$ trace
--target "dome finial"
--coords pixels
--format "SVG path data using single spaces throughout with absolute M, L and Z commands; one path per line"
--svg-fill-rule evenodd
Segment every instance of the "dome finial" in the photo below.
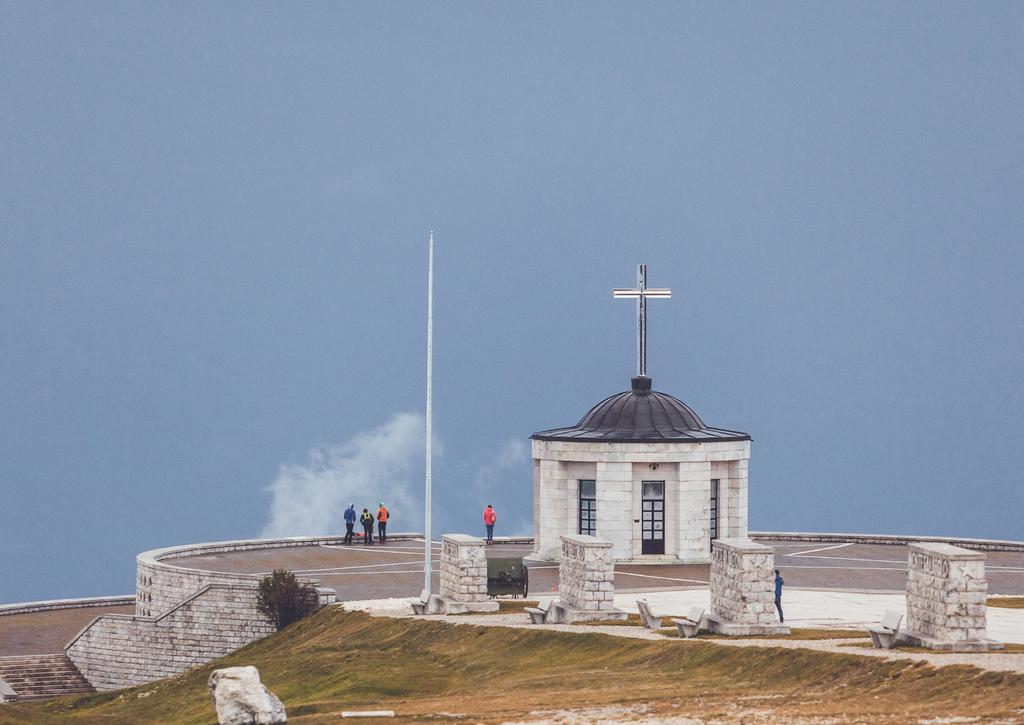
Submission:
M 652 379 L 645 375 L 633 377 L 631 380 L 633 392 L 639 394 L 649 394 L 652 389 Z

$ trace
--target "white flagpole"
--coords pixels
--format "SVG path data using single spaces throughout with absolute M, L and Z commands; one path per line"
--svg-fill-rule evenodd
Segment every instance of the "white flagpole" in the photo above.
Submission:
M 427 373 L 425 435 L 425 490 L 424 559 L 424 600 L 431 593 L 431 558 L 432 536 L 431 518 L 432 496 L 432 352 L 433 318 L 432 310 L 433 294 L 433 232 L 430 230 L 428 246 L 428 303 L 427 326 Z

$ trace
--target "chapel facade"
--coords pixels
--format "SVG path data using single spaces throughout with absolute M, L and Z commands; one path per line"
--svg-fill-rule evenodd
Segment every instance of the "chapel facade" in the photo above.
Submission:
M 588 411 L 576 425 L 538 432 L 531 436 L 534 467 L 534 560 L 557 560 L 561 534 L 591 534 L 612 542 L 612 554 L 616 561 L 679 560 L 686 563 L 709 563 L 712 539 L 746 537 L 748 520 L 748 467 L 751 437 L 746 433 L 707 426 L 689 406 L 671 395 L 653 390 L 651 378 L 641 374 L 632 379 L 631 389 L 604 399 Z

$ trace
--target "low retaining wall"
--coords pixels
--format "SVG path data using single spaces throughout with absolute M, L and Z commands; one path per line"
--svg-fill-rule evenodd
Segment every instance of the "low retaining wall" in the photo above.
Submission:
M 317 537 L 292 537 L 277 539 L 256 539 L 201 543 L 150 550 L 139 554 L 136 559 L 137 573 L 136 616 L 157 616 L 175 606 L 201 588 L 208 585 L 241 586 L 254 586 L 262 576 L 256 575 L 212 571 L 188 567 L 186 561 L 189 557 L 241 551 L 320 545 L 341 545 L 344 541 L 344 535 Z M 410 540 L 422 538 L 422 533 L 397 533 L 388 536 L 389 540 Z M 303 581 L 317 582 L 312 578 L 302 577 Z
M 905 545 L 913 543 L 923 543 L 932 542 L 945 543 L 964 548 L 981 551 L 997 551 L 1024 552 L 1024 542 L 1020 541 L 934 536 L 899 535 L 850 533 L 777 532 L 749 532 L 748 538 L 755 541 L 794 541 L 814 543 L 844 543 L 848 542 L 868 544 Z
M 64 609 L 87 608 L 111 606 L 124 606 L 136 604 L 136 596 L 130 595 L 53 600 L 49 600 L 5 605 L 0 605 L 0 616 L 23 614 Z

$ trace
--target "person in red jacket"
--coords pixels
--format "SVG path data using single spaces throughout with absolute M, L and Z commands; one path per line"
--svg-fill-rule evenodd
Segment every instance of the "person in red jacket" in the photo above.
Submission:
M 386 529 L 390 514 L 383 502 L 380 502 L 377 514 L 378 530 L 378 543 L 386 543 Z
M 496 520 L 496 513 L 489 503 L 483 513 L 483 520 L 485 524 L 487 532 L 487 543 L 493 543 L 493 531 Z

